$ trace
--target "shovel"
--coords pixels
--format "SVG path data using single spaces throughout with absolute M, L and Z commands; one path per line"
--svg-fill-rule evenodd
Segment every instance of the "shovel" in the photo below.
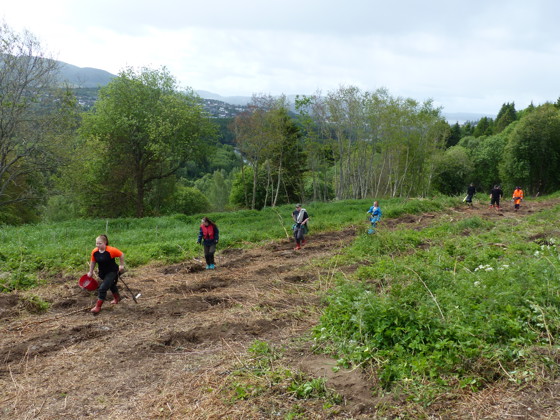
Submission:
M 131 294 L 132 298 L 137 305 L 138 303 L 136 297 L 128 286 L 124 281 L 122 277 L 122 274 L 124 273 L 119 272 L 118 274 L 118 278 L 123 284 L 130 294 Z

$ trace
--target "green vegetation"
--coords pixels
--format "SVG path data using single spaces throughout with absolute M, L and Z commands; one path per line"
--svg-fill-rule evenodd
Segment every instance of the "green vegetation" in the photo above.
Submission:
M 552 351 L 560 331 L 560 285 L 557 280 L 560 269 L 560 231 L 550 229 L 551 221 L 557 220 L 560 210 L 559 206 L 522 220 L 504 219 L 486 220 L 476 216 L 460 220 L 443 219 L 420 231 L 407 229 L 380 232 L 373 238 L 363 234 L 349 247 L 341 258 L 347 263 L 368 263 L 359 268 L 352 279 L 341 277 L 337 286 L 328 296 L 326 309 L 316 332 L 319 347 L 337 356 L 342 365 L 372 365 L 384 389 L 399 390 L 417 401 L 428 404 L 440 393 L 455 388 L 480 389 L 502 377 L 520 384 L 531 379 L 541 371 L 557 373 L 557 366 Z
M 471 182 L 479 192 L 489 192 L 493 185 L 501 183 L 505 192 L 520 184 L 527 195 L 548 194 L 560 189 L 559 150 L 560 100 L 516 111 L 514 103 L 504 103 L 495 120 L 490 117 L 451 127 L 432 101 L 392 96 L 386 88 L 366 92 L 354 86 L 344 86 L 324 94 L 298 97 L 292 105 L 284 96 L 254 95 L 248 107 L 236 109 L 235 118 L 212 118 L 191 88 L 181 88 L 166 68 L 124 69 L 96 93 L 89 88 L 63 89 L 56 85 L 59 68 L 42 50 L 37 40 L 29 33 L 18 34 L 5 24 L 0 25 L 0 206 L 0 224 L 15 224 L 97 217 L 140 217 L 228 210 L 238 208 L 259 209 L 293 202 L 396 197 L 426 197 L 440 193 L 453 195 L 463 193 Z
M 107 232 L 111 243 L 125 252 L 128 265 L 132 267 L 143 265 L 152 261 L 175 262 L 199 255 L 202 251 L 196 240 L 202 214 L 191 216 L 177 214 L 172 216 L 138 219 L 130 218 L 81 220 L 8 227 L 0 229 L 0 259 L 3 275 L 0 280 L 5 290 L 34 287 L 42 274 L 73 273 L 85 272 L 89 255 L 94 246 L 95 236 Z M 291 237 L 292 207 L 287 205 L 276 208 L 266 208 L 260 211 L 248 210 L 226 213 L 210 213 L 206 215 L 217 222 L 220 231 L 220 248 L 254 246 L 261 241 Z M 365 221 L 365 213 L 371 204 L 370 200 L 347 200 L 333 203 L 313 203 L 305 206 L 311 217 L 310 226 L 311 232 L 342 229 Z M 393 199 L 382 202 L 384 214 L 388 217 L 395 217 L 401 214 L 437 210 L 448 206 L 458 199 L 444 197 L 430 200 L 426 199 L 419 200 Z

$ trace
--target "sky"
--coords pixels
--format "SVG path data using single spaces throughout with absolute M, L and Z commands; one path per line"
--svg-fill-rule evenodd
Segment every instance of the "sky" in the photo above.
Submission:
M 237 0 L 233 1 L 151 0 L 5 0 L 0 8 L 0 20 L 16 31 L 27 30 L 39 39 L 44 49 L 56 59 L 76 66 L 102 69 L 115 74 L 126 68 L 158 68 L 165 66 L 181 86 L 215 93 L 223 96 L 280 95 L 329 93 L 343 86 L 356 86 L 366 92 L 385 87 L 391 95 L 424 101 L 430 99 L 446 113 L 465 112 L 495 115 L 504 103 L 514 102 L 517 110 L 547 102 L 555 102 L 560 96 L 560 1 L 554 0 L 392 0 Z

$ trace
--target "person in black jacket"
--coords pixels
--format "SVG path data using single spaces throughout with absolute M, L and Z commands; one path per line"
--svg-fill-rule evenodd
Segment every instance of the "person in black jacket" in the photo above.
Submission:
M 495 185 L 493 189 L 491 190 L 490 197 L 491 201 L 490 204 L 490 208 L 494 207 L 495 209 L 499 210 L 500 208 L 500 198 L 503 197 L 503 192 L 500 186 L 499 185 Z
M 472 201 L 473 197 L 476 192 L 475 186 L 472 182 L 468 187 L 467 190 L 467 194 L 465 200 L 465 202 L 468 204 L 466 205 L 472 206 L 473 205 Z
M 200 228 L 197 242 L 200 244 L 203 243 L 204 249 L 204 254 L 206 262 L 206 269 L 215 269 L 215 263 L 214 256 L 216 249 L 216 245 L 219 239 L 219 230 L 216 224 L 208 218 L 204 217 L 200 226 Z

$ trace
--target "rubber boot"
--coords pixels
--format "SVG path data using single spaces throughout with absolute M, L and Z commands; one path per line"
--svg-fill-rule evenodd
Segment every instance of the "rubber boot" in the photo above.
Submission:
M 101 311 L 101 307 L 103 303 L 103 300 L 98 299 L 96 304 L 94 308 L 91 309 L 91 312 L 95 315 L 96 315 Z
M 300 244 L 297 244 L 295 248 L 293 249 L 296 250 L 300 250 L 301 248 Z
M 121 298 L 119 294 L 117 293 L 115 293 L 113 294 L 114 298 L 110 303 L 113 304 L 118 304 L 120 302 Z

